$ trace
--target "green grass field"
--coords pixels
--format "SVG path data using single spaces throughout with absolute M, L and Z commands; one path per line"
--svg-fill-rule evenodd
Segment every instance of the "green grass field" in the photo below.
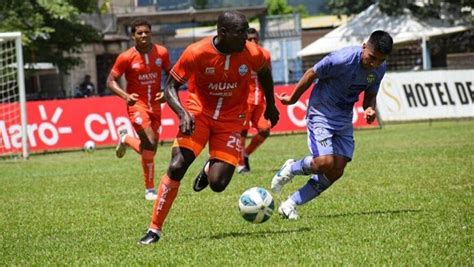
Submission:
M 198 158 L 189 170 L 182 183 L 178 197 L 166 222 L 162 240 L 155 245 L 143 247 L 136 243 L 148 226 L 152 203 L 144 200 L 139 158 L 131 149 L 123 159 L 116 159 L 112 149 L 99 149 L 93 153 L 75 152 L 37 155 L 26 161 L 0 160 L 0 220 L 1 266 L 22 265 L 96 265 L 229 266 L 376 265 L 474 266 L 473 200 L 474 166 L 474 120 L 388 125 L 384 129 L 355 131 L 356 149 L 354 160 L 349 164 L 344 177 L 317 199 L 299 208 L 301 220 L 289 221 L 281 219 L 276 212 L 268 222 L 260 225 L 250 224 L 241 218 L 237 208 L 238 197 L 245 189 L 255 186 L 269 187 L 272 176 L 287 158 L 300 158 L 308 154 L 305 135 L 273 136 L 251 158 L 252 173 L 248 175 L 236 175 L 225 192 L 218 194 L 207 189 L 199 193 L 192 192 L 192 181 L 204 162 L 204 155 Z M 170 145 L 161 146 L 156 160 L 157 178 L 161 177 L 170 158 Z M 276 204 L 306 182 L 307 177 L 297 177 L 284 190 L 281 197 L 275 196 Z

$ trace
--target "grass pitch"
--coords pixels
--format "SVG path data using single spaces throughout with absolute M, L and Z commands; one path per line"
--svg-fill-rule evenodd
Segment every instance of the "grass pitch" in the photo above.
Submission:
M 0 238 L 1 248 L 0 265 L 76 265 L 229 266 L 387 265 L 474 266 L 473 247 L 474 120 L 390 125 L 381 130 L 355 131 L 356 149 L 354 160 L 348 165 L 344 177 L 317 199 L 299 208 L 301 219 L 297 221 L 281 220 L 277 213 L 266 223 L 258 225 L 249 224 L 240 217 L 237 207 L 238 196 L 247 188 L 257 186 L 268 188 L 272 177 L 287 158 L 300 158 L 308 154 L 305 135 L 273 136 L 251 157 L 252 172 L 247 175 L 235 175 L 225 192 L 218 194 L 207 189 L 199 193 L 192 192 L 192 181 L 204 162 L 204 153 L 192 165 L 182 183 L 179 194 L 165 224 L 163 239 L 155 245 L 143 247 L 135 244 L 147 228 L 153 203 L 145 200 L 139 158 L 131 149 L 122 160 L 116 159 L 112 149 L 99 149 L 93 153 L 73 152 L 33 156 L 29 161 L 0 160 Z M 164 172 L 170 157 L 170 145 L 159 147 L 156 163 L 157 179 Z M 286 186 L 281 197 L 275 196 L 276 204 L 306 182 L 307 177 L 295 177 L 292 183 Z

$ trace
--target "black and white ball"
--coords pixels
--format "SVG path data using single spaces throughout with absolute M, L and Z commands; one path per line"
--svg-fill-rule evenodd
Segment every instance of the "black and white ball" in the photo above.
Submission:
M 94 151 L 96 147 L 95 142 L 91 140 L 87 141 L 86 141 L 84 145 L 84 151 L 91 153 L 94 152 Z
M 250 222 L 255 223 L 262 223 L 268 220 L 271 216 L 273 212 L 274 208 L 274 203 L 272 195 L 265 189 L 260 187 L 254 187 L 247 190 L 240 196 L 239 201 L 239 209 L 241 214 L 244 219 Z

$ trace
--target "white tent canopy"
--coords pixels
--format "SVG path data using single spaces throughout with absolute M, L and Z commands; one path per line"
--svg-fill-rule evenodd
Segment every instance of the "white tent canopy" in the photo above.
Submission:
M 374 30 L 383 30 L 389 32 L 393 38 L 395 44 L 415 40 L 426 39 L 430 37 L 462 31 L 468 28 L 464 26 L 450 26 L 440 20 L 434 20 L 422 21 L 416 18 L 407 10 L 403 15 L 395 16 L 390 16 L 380 11 L 377 4 L 373 4 L 365 10 L 350 20 L 304 48 L 297 53 L 298 56 L 305 56 L 322 54 L 326 54 L 344 47 L 362 44 Z

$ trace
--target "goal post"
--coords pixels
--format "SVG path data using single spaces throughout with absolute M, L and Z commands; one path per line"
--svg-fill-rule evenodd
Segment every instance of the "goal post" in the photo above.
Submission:
M 29 157 L 27 124 L 26 99 L 24 73 L 23 53 L 22 49 L 21 32 L 5 32 L 0 34 L 0 157 L 7 156 L 20 156 L 26 159 Z M 18 138 L 9 138 L 12 136 L 18 136 Z

